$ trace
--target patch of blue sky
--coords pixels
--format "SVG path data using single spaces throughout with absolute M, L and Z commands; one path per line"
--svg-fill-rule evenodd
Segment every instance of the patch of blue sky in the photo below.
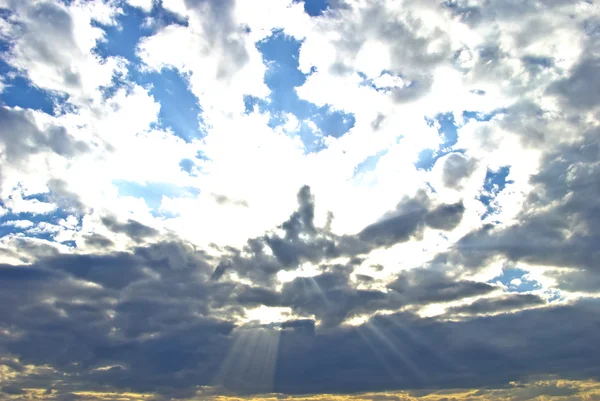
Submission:
M 0 216 L 0 238 L 12 234 L 17 234 L 21 233 L 25 234 L 29 237 L 34 237 L 50 241 L 54 241 L 56 232 L 46 229 L 40 229 L 39 223 L 45 223 L 56 226 L 60 225 L 60 221 L 68 217 L 73 214 L 60 208 L 48 213 L 40 214 L 36 214 L 28 212 L 20 213 L 12 213 L 10 212 Z M 41 202 L 50 202 L 49 198 L 50 194 L 39 194 L 28 196 L 24 196 L 23 199 L 28 200 L 36 199 Z M 20 221 L 28 221 L 32 223 L 30 226 L 26 226 L 12 223 Z M 77 216 L 79 227 L 81 224 L 81 218 Z
M 481 121 L 484 122 L 489 121 L 495 116 L 499 114 L 505 113 L 505 109 L 499 109 L 488 113 L 484 113 L 475 111 L 463 111 L 463 117 L 465 121 L 467 121 L 473 119 L 477 121 Z
M 113 183 L 117 188 L 120 196 L 128 196 L 143 199 L 150 209 L 157 210 L 160 208 L 163 196 L 172 198 L 185 197 L 192 197 L 197 196 L 200 192 L 197 188 L 189 187 L 183 187 L 172 184 L 160 182 L 150 182 L 143 184 L 131 181 L 119 180 L 114 180 Z
M 380 73 L 378 77 L 376 78 L 369 78 L 363 71 L 358 71 L 357 74 L 363 81 L 358 86 L 366 86 L 371 88 L 379 92 L 382 91 L 388 91 L 397 87 L 398 86 L 382 86 L 383 82 L 376 83 L 376 79 L 386 76 L 385 77 L 389 76 L 393 78 L 398 78 L 402 80 L 406 79 L 401 74 L 388 70 L 383 69 Z M 415 83 L 411 82 L 406 85 L 406 81 L 399 81 L 403 83 L 403 88 L 409 88 L 414 87 Z
M 287 134 L 292 135 L 297 135 L 302 141 L 304 145 L 306 153 L 313 153 L 321 151 L 327 147 L 323 135 L 319 132 L 314 130 L 313 126 L 310 125 L 305 122 L 300 122 L 299 129 L 295 132 Z
M 38 110 L 50 115 L 55 115 L 55 103 L 57 98 L 48 92 L 39 89 L 32 85 L 26 78 L 19 76 L 14 76 L 3 81 L 5 87 L 0 96 L 0 103 L 10 107 L 20 107 L 26 109 Z M 0 75 L 7 77 L 3 72 L 0 72 Z
M 181 170 L 186 172 L 192 176 L 197 176 L 197 173 L 202 170 L 202 163 L 198 161 L 208 161 L 211 159 L 206 156 L 204 152 L 198 150 L 196 154 L 193 158 L 180 159 L 179 166 Z
M 256 106 L 261 111 L 268 111 L 272 116 L 269 126 L 275 127 L 285 123 L 284 114 L 291 113 L 300 121 L 312 121 L 319 130 L 304 130 L 301 138 L 306 148 L 306 153 L 321 150 L 320 146 L 314 147 L 315 142 L 319 142 L 319 135 L 339 138 L 349 131 L 356 123 L 353 114 L 333 109 L 328 105 L 319 107 L 312 103 L 299 98 L 295 88 L 302 85 L 309 74 L 302 73 L 299 69 L 298 59 L 301 42 L 287 36 L 280 31 L 276 31 L 269 37 L 256 45 L 269 67 L 265 77 L 265 82 L 271 91 L 268 99 L 262 99 L 250 96 L 245 97 L 246 112 L 252 111 Z
M 159 72 L 141 71 L 141 60 L 136 53 L 136 48 L 140 40 L 155 33 L 157 26 L 163 26 L 171 24 L 187 24 L 181 18 L 167 11 L 159 4 L 155 4 L 151 14 L 146 14 L 140 9 L 124 5 L 124 13 L 117 18 L 118 26 L 107 26 L 99 25 L 106 33 L 106 40 L 98 43 L 95 49 L 96 53 L 104 58 L 111 56 L 119 56 L 129 60 L 127 76 L 115 78 L 111 86 L 103 89 L 105 96 L 109 97 L 122 87 L 127 88 L 132 82 L 149 89 L 150 94 L 162 105 L 159 114 L 159 121 L 155 128 L 169 129 L 177 136 L 188 142 L 203 137 L 204 133 L 201 127 L 201 109 L 195 95 L 190 91 L 188 77 L 181 74 L 176 69 L 164 69 Z M 145 22 L 148 17 L 152 18 L 155 23 L 149 25 Z
M 420 152 L 418 160 L 415 165 L 418 169 L 429 170 L 433 167 L 438 159 L 451 152 L 463 152 L 463 150 L 454 148 L 458 140 L 458 131 L 459 125 L 456 124 L 453 113 L 438 113 L 433 119 L 426 118 L 427 123 L 432 127 L 437 123 L 439 127 L 438 131 L 443 140 L 438 149 L 425 149 Z M 471 120 L 483 122 L 489 121 L 495 116 L 504 112 L 504 108 L 487 113 L 483 113 L 475 111 L 463 111 L 462 116 L 465 122 Z
M 374 155 L 369 156 L 355 167 L 353 178 L 371 171 L 375 170 L 376 167 L 381 157 L 388 153 L 388 149 L 383 149 L 385 150 L 380 151 Z
M 510 166 L 504 166 L 496 171 L 488 170 L 484 182 L 482 194 L 478 196 L 478 200 L 484 204 L 487 209 L 481 218 L 482 220 L 495 213 L 496 207 L 494 201 L 498 194 L 509 184 L 514 182 L 511 180 L 506 180 L 510 172 Z
M 322 15 L 324 11 L 328 8 L 329 4 L 329 0 L 293 0 L 296 2 L 304 2 L 304 9 L 307 14 L 313 17 L 316 17 Z
M 198 151 L 194 158 L 189 158 L 181 159 L 179 163 L 180 169 L 185 172 L 192 176 L 197 176 L 200 171 L 202 171 L 202 164 L 197 161 L 207 161 L 211 160 L 201 151 Z
M 415 165 L 418 169 L 429 170 L 433 167 L 438 159 L 451 152 L 463 152 L 459 149 L 453 149 L 453 147 L 456 143 L 458 138 L 458 127 L 455 123 L 454 117 L 452 113 L 444 113 L 436 115 L 433 119 L 426 118 L 427 123 L 431 126 L 438 124 L 438 131 L 443 140 L 438 149 L 425 149 L 419 153 L 419 157 Z
M 181 170 L 187 172 L 188 174 L 192 174 L 193 172 L 194 167 L 196 166 L 193 160 L 189 159 L 182 159 L 179 164 Z
M 143 74 L 139 77 L 138 82 L 145 86 L 151 85 L 150 94 L 161 103 L 161 108 L 159 114 L 159 127 L 172 129 L 173 133 L 187 142 L 203 137 L 205 133 L 200 127 L 202 122 L 201 115 L 202 111 L 198 103 L 198 99 L 193 95 L 189 89 L 188 79 L 173 69 L 164 69 L 159 73 L 155 72 Z
M 501 274 L 488 282 L 491 283 L 500 283 L 508 288 L 508 292 L 515 292 L 522 293 L 541 289 L 542 285 L 537 281 L 530 278 L 527 271 L 516 267 L 511 267 L 507 268 L 504 268 Z

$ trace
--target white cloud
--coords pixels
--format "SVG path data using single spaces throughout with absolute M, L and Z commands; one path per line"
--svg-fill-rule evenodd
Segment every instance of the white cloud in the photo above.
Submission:
M 153 6 L 153 0 L 126 0 L 128 4 L 134 7 L 137 7 L 141 9 L 146 12 L 150 12 L 152 10 Z
M 114 74 L 123 71 L 125 60 L 111 57 L 103 61 L 91 51 L 104 36 L 104 30 L 91 24 L 93 20 L 105 24 L 115 24 L 114 18 L 120 10 L 110 3 L 99 1 L 82 2 L 74 0 L 69 7 L 60 2 L 15 2 L 15 12 L 4 36 L 8 37 L 13 44 L 7 59 L 9 64 L 17 69 L 29 79 L 35 86 L 70 96 L 70 101 L 76 104 L 88 102 L 92 99 L 98 100 L 98 87 L 109 85 Z
M 189 10 L 188 26 L 169 25 L 152 36 L 144 39 L 139 43 L 138 53 L 148 68 L 159 71 L 163 68 L 176 68 L 183 74 L 188 74 L 192 92 L 196 95 L 203 110 L 203 118 L 207 124 L 219 124 L 220 115 L 227 117 L 244 111 L 243 95 L 252 95 L 263 97 L 268 94 L 268 89 L 263 82 L 265 68 L 261 56 L 250 37 L 238 24 L 237 17 L 231 10 L 222 11 L 219 7 L 228 8 L 229 4 L 218 5 L 208 2 L 199 4 L 196 8 Z M 220 24 L 219 29 L 215 29 L 215 23 Z M 210 20 L 214 17 L 217 22 Z
M 162 4 L 164 8 L 170 11 L 180 15 L 182 16 L 186 16 L 187 14 L 187 9 L 184 0 L 162 0 Z
M 55 204 L 47 202 L 40 201 L 37 199 L 23 199 L 23 192 L 19 189 L 14 189 L 8 198 L 3 200 L 6 207 L 12 213 L 17 214 L 21 213 L 44 214 L 54 211 L 57 207 Z
M 3 223 L 2 222 L 2 226 L 6 226 L 4 227 L 10 226 L 21 229 L 28 228 L 34 225 L 34 223 L 28 220 L 11 220 Z

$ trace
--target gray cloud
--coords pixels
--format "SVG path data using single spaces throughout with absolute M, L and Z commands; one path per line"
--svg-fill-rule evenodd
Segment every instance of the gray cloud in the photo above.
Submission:
M 322 273 L 312 277 L 298 277 L 282 286 L 281 291 L 261 286 L 259 280 L 250 285 L 227 281 L 225 274 L 218 280 L 210 279 L 218 260 L 179 242 L 164 242 L 134 249 L 131 253 L 111 253 L 104 255 L 54 255 L 41 257 L 28 266 L 0 265 L 0 303 L 14 306 L 0 311 L 0 322 L 17 336 L 0 336 L 0 350 L 19 359 L 11 363 L 17 371 L 22 364 L 45 365 L 52 369 L 43 375 L 18 377 L 11 385 L 21 389 L 34 381 L 37 387 L 53 388 L 59 396 L 80 389 L 152 391 L 164 398 L 192 395 L 198 385 L 220 384 L 238 393 L 277 391 L 292 393 L 358 391 L 446 386 L 474 386 L 495 384 L 539 373 L 553 373 L 576 377 L 589 377 L 600 364 L 592 350 L 594 342 L 590 325 L 598 324 L 598 305 L 595 301 L 455 322 L 421 318 L 408 313 L 374 317 L 356 329 L 337 325 L 343 320 L 358 314 L 452 300 L 486 294 L 496 288 L 487 284 L 468 281 L 436 268 L 414 269 L 400 273 L 387 291 L 358 290 L 350 279 L 357 260 L 344 265 L 321 265 Z M 321 324 L 318 328 L 312 319 L 295 319 L 279 324 L 236 327 L 236 316 L 243 316 L 245 308 L 259 306 L 289 306 L 297 316 L 315 315 Z M 505 309 L 538 302 L 521 296 L 518 301 L 474 302 L 467 313 Z M 553 322 L 569 318 L 570 325 L 552 326 Z
M 461 189 L 460 184 L 462 180 L 469 177 L 473 172 L 476 166 L 476 161 L 468 158 L 459 153 L 451 153 L 446 159 L 443 167 L 442 182 L 447 187 Z
M 308 261 L 315 264 L 319 264 L 333 258 L 344 256 L 352 258 L 358 263 L 356 257 L 368 253 L 374 249 L 388 246 L 407 241 L 414 237 L 419 237 L 426 227 L 450 231 L 460 223 L 465 208 L 462 203 L 434 207 L 426 192 L 421 191 L 413 198 L 405 197 L 397 206 L 396 210 L 387 214 L 377 222 L 368 226 L 356 235 L 336 235 L 330 232 L 327 226 L 323 228 L 314 226 L 314 200 L 309 187 L 305 186 L 298 192 L 298 210 L 293 213 L 288 220 L 279 226 L 286 234 L 282 237 L 274 233 L 269 233 L 262 237 L 249 240 L 244 250 L 228 249 L 229 255 L 214 271 L 213 279 L 219 279 L 228 271 L 235 271 L 238 275 L 266 285 L 272 285 L 277 271 L 294 269 L 303 262 Z M 267 246 L 273 255 L 264 251 Z
M 0 142 L 3 147 L 3 155 L 8 163 L 18 165 L 26 161 L 29 155 L 45 151 L 50 151 L 62 156 L 69 157 L 88 150 L 87 146 L 84 142 L 78 141 L 71 137 L 63 126 L 52 126 L 43 131 L 38 128 L 34 123 L 31 111 L 16 108 L 0 107 Z
M 452 204 L 442 205 L 429 212 L 425 217 L 425 224 L 431 228 L 449 231 L 457 227 L 460 223 L 465 212 L 465 208 L 462 202 Z
M 597 108 L 600 103 L 600 84 L 596 78 L 600 72 L 600 58 L 588 57 L 584 57 L 575 67 L 569 76 L 560 80 L 554 82 L 549 88 L 549 93 L 559 95 L 566 105 L 574 108 L 583 110 Z
M 235 0 L 185 0 L 185 5 L 200 17 L 205 34 L 211 46 L 219 46 L 223 48 L 222 54 L 217 73 L 217 78 L 221 79 L 230 77 L 236 71 L 249 61 L 249 56 L 246 50 L 243 37 L 246 33 L 243 26 L 237 24 L 234 17 L 234 12 Z
M 140 244 L 144 239 L 157 236 L 159 232 L 155 229 L 138 222 L 130 219 L 125 223 L 120 223 L 112 216 L 102 217 L 102 222 L 107 228 L 116 233 L 121 233 L 125 234 L 136 242 Z
M 596 261 L 600 256 L 596 244 L 600 236 L 598 230 L 600 213 L 595 200 L 600 196 L 600 170 L 597 162 L 600 158 L 600 148 L 596 138 L 597 128 L 585 133 L 582 140 L 569 144 L 558 145 L 554 150 L 548 152 L 542 161 L 542 170 L 531 178 L 531 182 L 535 187 L 518 217 L 519 223 L 500 230 L 490 224 L 462 238 L 455 246 L 455 251 L 437 258 L 448 263 L 457 263 L 472 268 L 482 267 L 488 259 L 496 255 L 502 255 L 513 261 L 523 261 L 536 265 L 557 266 L 572 269 L 580 274 L 582 270 L 593 275 L 599 274 Z
M 399 298 L 398 305 L 418 304 L 425 304 L 437 302 L 447 302 L 489 293 L 493 291 L 495 287 L 485 283 L 473 281 L 463 280 L 435 269 L 415 268 L 399 274 L 396 280 L 391 283 L 388 287 L 396 292 L 394 296 Z
M 597 356 L 592 350 L 594 342 L 592 333 L 587 328 L 598 322 L 597 302 L 583 303 L 572 306 L 540 309 L 458 322 L 445 322 L 432 319 L 421 319 L 408 313 L 374 317 L 362 326 L 303 339 L 303 347 L 296 344 L 302 340 L 282 336 L 280 342 L 281 358 L 279 362 L 275 390 L 283 392 L 317 393 L 343 391 L 369 391 L 385 388 L 475 387 L 485 385 L 499 385 L 527 374 L 552 373 L 567 377 L 597 376 Z M 560 319 L 569 319 L 574 325 L 562 325 L 550 334 L 544 327 L 553 326 Z
M 428 196 L 424 191 L 420 191 L 415 198 L 404 198 L 397 206 L 396 211 L 392 212 L 385 216 L 378 222 L 371 224 L 359 233 L 359 238 L 364 241 L 379 246 L 388 246 L 407 241 L 412 237 L 419 237 L 422 233 L 423 229 L 428 226 L 435 229 L 450 230 L 454 228 L 460 223 L 465 209 L 462 202 L 450 205 L 442 205 L 430 211 L 430 207 L 431 202 Z
M 92 247 L 101 248 L 108 248 L 113 246 L 115 243 L 111 240 L 99 234 L 94 233 L 83 237 L 84 238 L 85 244 Z
M 480 299 L 470 304 L 450 308 L 446 311 L 451 314 L 467 314 L 471 315 L 476 314 L 481 314 L 494 313 L 522 309 L 526 307 L 543 305 L 547 302 L 537 295 L 531 294 L 510 294 L 495 298 L 488 298 Z
M 50 190 L 50 200 L 58 205 L 62 210 L 72 210 L 76 212 L 85 212 L 86 208 L 79 196 L 75 193 L 69 190 L 67 182 L 61 179 L 50 179 L 47 184 Z
M 224 195 L 216 194 L 212 194 L 213 197 L 218 204 L 223 205 L 232 204 L 237 206 L 248 207 L 248 203 L 244 200 L 233 200 Z

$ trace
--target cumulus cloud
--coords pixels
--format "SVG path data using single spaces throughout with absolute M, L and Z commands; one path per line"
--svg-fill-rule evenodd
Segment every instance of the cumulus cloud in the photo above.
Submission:
M 588 1 L 417 1 L 85 0 L 0 0 L 0 304 L 0 399 L 94 400 L 255 398 L 393 400 L 596 399 L 600 364 L 595 347 L 598 323 L 600 155 L 597 73 L 600 8 Z

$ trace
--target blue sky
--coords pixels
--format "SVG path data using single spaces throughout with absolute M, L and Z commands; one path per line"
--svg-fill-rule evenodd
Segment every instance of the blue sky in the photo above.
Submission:
M 0 400 L 249 400 L 270 399 L 393 400 L 592 400 L 600 396 L 600 363 L 595 348 L 599 311 L 598 226 L 600 97 L 594 79 L 599 73 L 598 36 L 591 27 L 600 19 L 600 8 L 589 2 L 489 2 L 484 8 L 476 4 L 346 0 L 29 0 L 0 2 L 0 304 Z

